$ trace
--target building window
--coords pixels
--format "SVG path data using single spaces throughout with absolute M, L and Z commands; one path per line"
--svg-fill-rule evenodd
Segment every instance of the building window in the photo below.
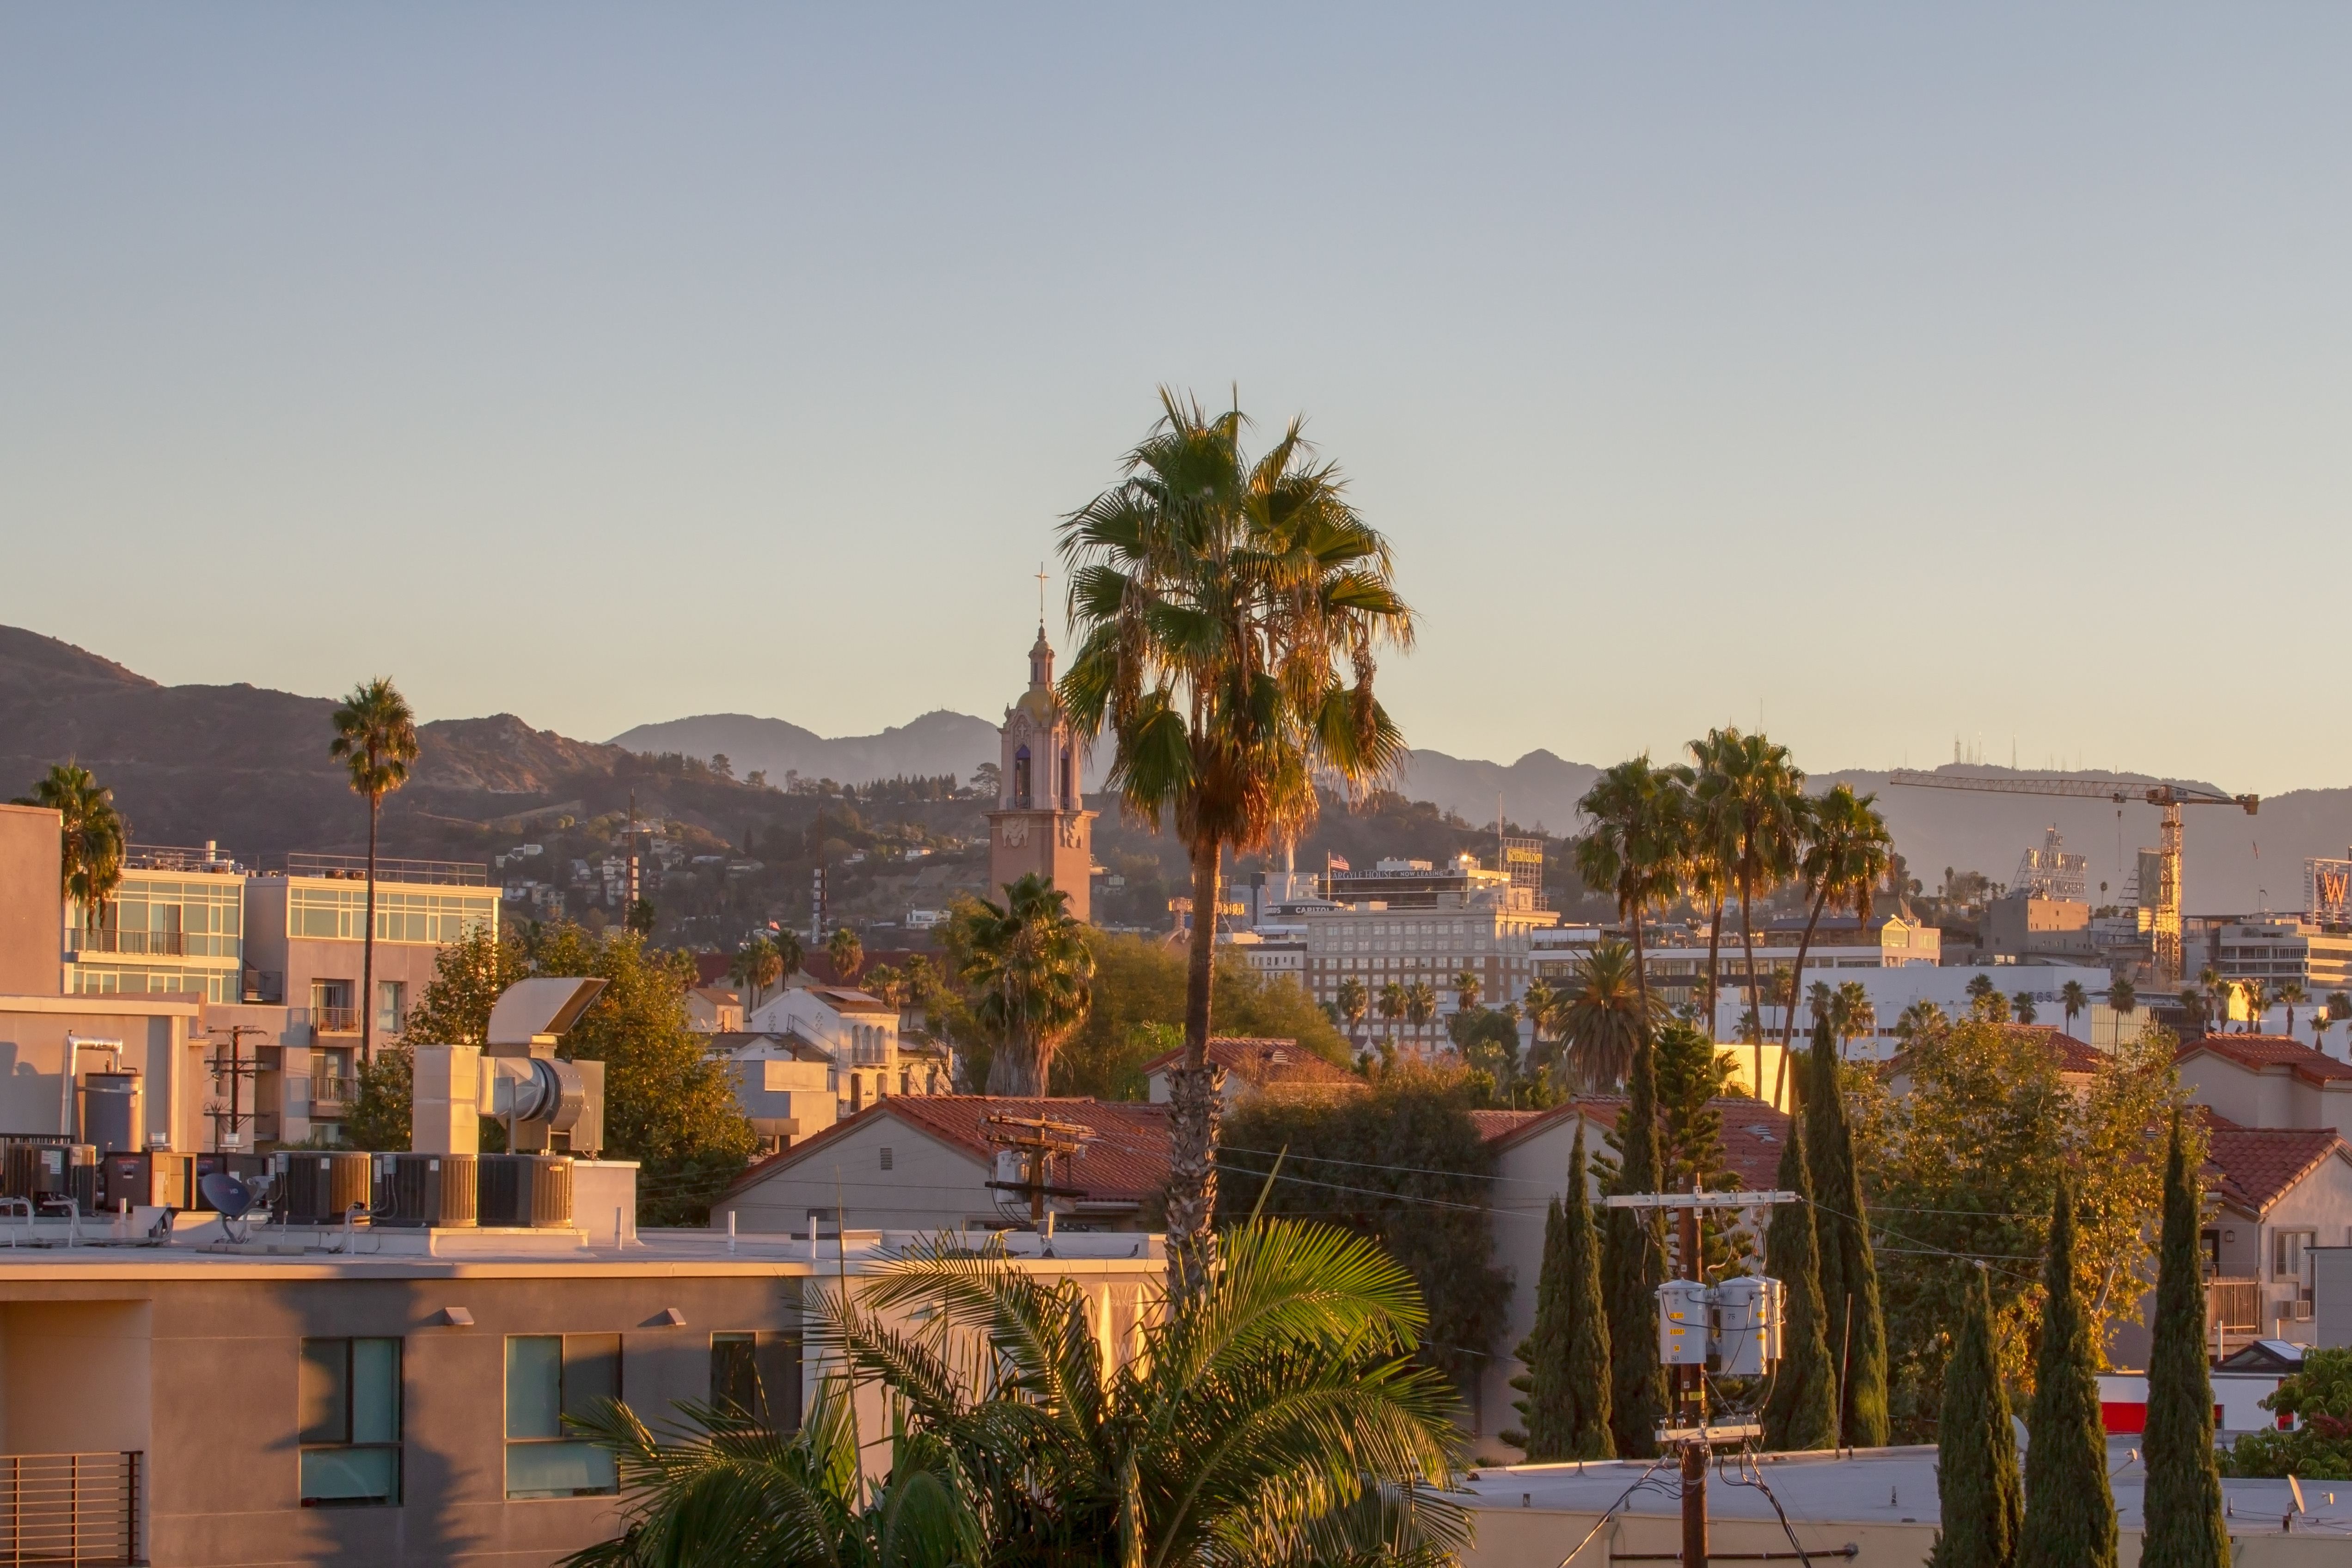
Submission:
M 1032 805 L 1032 763 L 1030 752 L 1025 745 L 1017 749 L 1014 757 L 1013 790 L 1013 803 L 1015 807 L 1026 808 Z
M 331 1033 L 357 1033 L 359 1028 L 358 1012 L 354 1001 L 355 984 L 348 980 L 314 980 L 311 984 L 311 1003 L 314 1031 Z
M 736 1411 L 747 1415 L 757 1415 L 761 1405 L 760 1381 L 756 1357 L 756 1334 L 750 1332 L 719 1332 L 711 1336 L 709 1390 L 709 1402 L 713 1408 Z
M 709 1403 L 716 1409 L 739 1411 L 781 1434 L 797 1431 L 800 1425 L 801 1342 L 798 1335 L 722 1331 L 710 1336 Z M 812 1211 L 812 1235 L 816 1227 Z
M 2312 1230 L 2282 1230 L 2274 1232 L 2274 1279 L 2297 1284 L 2299 1299 L 2309 1299 L 2312 1290 L 2311 1249 L 2316 1245 L 2316 1232 Z
M 566 1436 L 564 1422 L 594 1415 L 603 1402 L 621 1399 L 621 1337 L 616 1334 L 509 1336 L 506 1341 L 506 1496 L 510 1499 L 558 1498 L 615 1493 L 618 1488 L 614 1456 L 593 1443 Z
M 304 1507 L 397 1504 L 401 1500 L 401 1340 L 394 1338 L 303 1339 L 299 1389 L 299 1419 L 300 1502 Z
M 377 984 L 378 999 L 375 1026 L 377 1033 L 398 1034 L 404 1026 L 406 1005 L 406 985 L 404 982 L 383 981 Z

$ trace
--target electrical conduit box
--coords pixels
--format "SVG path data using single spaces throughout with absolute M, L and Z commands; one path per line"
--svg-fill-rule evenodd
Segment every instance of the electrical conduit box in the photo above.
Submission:
M 1689 1280 L 1670 1280 L 1659 1287 L 1659 1355 L 1663 1365 L 1706 1365 L 1710 1341 L 1708 1290 L 1704 1285 Z

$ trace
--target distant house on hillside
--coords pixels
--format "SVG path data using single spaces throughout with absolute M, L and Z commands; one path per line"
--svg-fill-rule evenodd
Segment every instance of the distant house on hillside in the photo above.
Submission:
M 1208 1043 L 1208 1059 L 1225 1069 L 1223 1099 L 1227 1108 L 1260 1095 L 1292 1096 L 1356 1092 L 1367 1086 L 1358 1075 L 1330 1063 L 1288 1038 L 1212 1037 Z M 1170 1097 L 1168 1069 L 1181 1064 L 1184 1053 L 1181 1048 L 1150 1059 L 1144 1065 L 1150 1101 L 1165 1104 Z
M 923 1036 L 903 1037 L 898 1009 L 854 987 L 798 986 L 787 989 L 754 1011 L 748 1021 L 751 1030 L 783 1037 L 832 1067 L 845 1114 L 854 1114 L 869 1103 L 890 1096 L 944 1094 L 952 1089 L 952 1056 L 945 1047 Z

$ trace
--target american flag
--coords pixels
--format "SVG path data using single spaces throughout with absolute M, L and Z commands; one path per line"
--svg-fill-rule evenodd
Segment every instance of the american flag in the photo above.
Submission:
M 1351 869 L 1349 863 L 1346 858 L 1336 856 L 1329 856 L 1328 859 L 1328 869 L 1336 871 L 1348 871 Z

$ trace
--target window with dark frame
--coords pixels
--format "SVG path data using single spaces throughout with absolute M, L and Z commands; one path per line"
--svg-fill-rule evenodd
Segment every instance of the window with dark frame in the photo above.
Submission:
M 797 1332 L 716 1331 L 710 1335 L 709 1402 L 715 1409 L 738 1411 L 779 1435 L 798 1431 L 801 1420 L 802 1340 Z
M 303 1339 L 299 1383 L 299 1500 L 303 1507 L 394 1506 L 401 1501 L 402 1340 L 373 1337 Z
M 757 1361 L 757 1334 L 747 1332 L 716 1332 L 711 1335 L 709 1402 L 714 1408 L 756 1416 L 761 1409 L 761 1391 Z
M 506 1494 L 509 1499 L 544 1499 L 612 1494 L 619 1489 L 613 1454 L 577 1436 L 568 1425 L 595 1414 L 604 1402 L 622 1399 L 621 1336 L 616 1334 L 509 1336 L 506 1342 Z

